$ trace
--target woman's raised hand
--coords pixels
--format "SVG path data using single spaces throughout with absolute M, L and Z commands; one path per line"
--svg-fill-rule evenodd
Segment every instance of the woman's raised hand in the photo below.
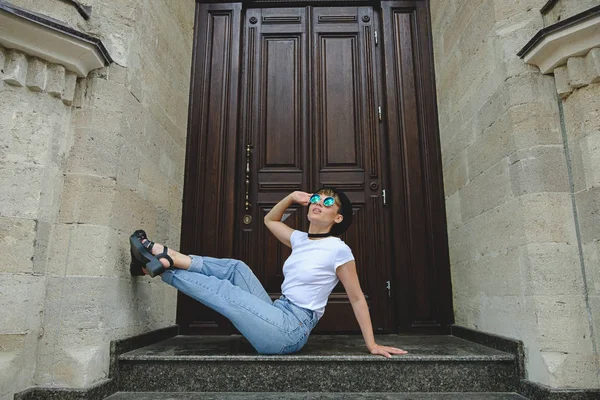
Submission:
M 293 202 L 306 206 L 309 205 L 312 194 L 300 191 L 296 191 L 291 194 Z

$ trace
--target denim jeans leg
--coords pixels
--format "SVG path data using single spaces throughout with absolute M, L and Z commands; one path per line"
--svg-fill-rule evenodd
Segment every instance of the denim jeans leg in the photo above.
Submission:
M 202 256 L 197 256 L 191 255 L 192 263 L 188 271 L 201 273 L 207 276 L 213 276 L 219 279 L 228 280 L 233 284 L 261 299 L 269 304 L 274 303 L 258 279 L 254 274 L 247 264 L 239 260 L 226 258 L 217 258 Z
M 234 325 L 249 341 L 259 353 L 268 354 L 278 354 L 283 347 L 292 341 L 300 326 L 297 318 L 292 313 L 270 304 L 226 280 L 192 271 L 175 269 L 169 269 L 162 274 L 163 280 L 189 296 L 227 317 Z

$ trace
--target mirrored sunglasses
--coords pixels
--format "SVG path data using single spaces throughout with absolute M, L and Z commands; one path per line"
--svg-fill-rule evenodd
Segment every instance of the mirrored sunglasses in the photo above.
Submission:
M 326 207 L 331 207 L 334 203 L 335 205 L 335 199 L 332 197 L 326 197 L 323 201 L 323 205 Z M 310 203 L 315 204 L 321 201 L 321 196 L 318 194 L 313 194 L 310 199 Z

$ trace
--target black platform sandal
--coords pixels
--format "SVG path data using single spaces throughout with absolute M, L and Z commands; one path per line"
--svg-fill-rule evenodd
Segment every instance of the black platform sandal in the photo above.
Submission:
M 164 272 L 166 268 L 161 264 L 160 259 L 166 259 L 169 263 L 169 268 L 174 266 L 174 263 L 172 259 L 168 254 L 168 247 L 164 246 L 163 252 L 157 255 L 152 255 L 151 251 L 154 245 L 154 243 L 147 239 L 147 237 L 144 231 L 136 231 L 130 237 L 130 248 L 132 256 L 141 265 L 139 268 L 145 267 L 152 278 Z M 146 239 L 146 242 L 142 243 L 142 239 Z
M 130 254 L 131 258 L 130 267 L 130 272 L 131 276 L 144 276 L 145 274 L 142 269 L 144 267 L 144 263 L 143 263 L 136 258 L 133 251 L 133 249 L 130 245 Z M 140 242 L 145 239 L 147 240 L 147 236 L 144 230 L 136 230 L 130 237 L 136 237 Z

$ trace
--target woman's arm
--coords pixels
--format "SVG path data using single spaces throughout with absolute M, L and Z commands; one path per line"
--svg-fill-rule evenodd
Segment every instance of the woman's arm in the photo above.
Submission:
M 282 222 L 281 219 L 286 209 L 290 207 L 294 202 L 303 205 L 309 205 L 310 194 L 303 192 L 297 191 L 290 194 L 276 204 L 264 218 L 264 222 L 267 228 L 274 234 L 277 239 L 285 245 L 291 248 L 290 237 L 294 230 Z
M 375 341 L 369 312 L 365 297 L 361 289 L 357 274 L 355 261 L 350 261 L 338 267 L 336 273 L 343 285 L 349 298 L 368 350 L 373 354 L 378 354 L 386 357 L 391 358 L 391 354 L 406 354 L 407 352 L 399 348 L 378 345 Z

